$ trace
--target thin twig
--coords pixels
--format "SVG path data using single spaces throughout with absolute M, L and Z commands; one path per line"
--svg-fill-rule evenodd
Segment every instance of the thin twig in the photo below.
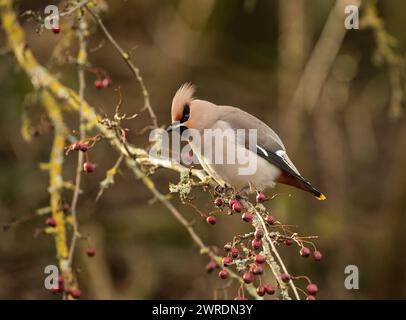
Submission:
M 85 33 L 87 25 L 82 12 L 78 12 L 79 28 L 77 33 L 79 42 L 79 50 L 77 62 L 78 62 L 79 96 L 79 108 L 78 112 L 79 116 L 79 131 L 80 135 L 79 140 L 81 141 L 85 138 L 86 130 L 84 122 L 83 110 L 85 87 L 86 85 L 84 67 L 87 61 L 87 57 Z M 79 151 L 78 155 L 75 182 L 75 187 L 71 204 L 71 209 L 73 232 L 72 238 L 69 251 L 69 258 L 68 260 L 71 268 L 74 253 L 78 236 L 79 236 L 77 213 L 77 204 L 80 192 L 82 168 L 83 162 L 83 152 Z
M 103 22 L 100 18 L 98 14 L 91 9 L 88 5 L 85 5 L 85 8 L 94 19 L 104 33 L 109 42 L 114 46 L 119 53 L 122 58 L 135 76 L 141 87 L 142 92 L 144 99 L 144 106 L 141 110 L 147 110 L 149 114 L 153 124 L 154 128 L 158 128 L 158 122 L 157 117 L 151 105 L 149 97 L 149 93 L 145 85 L 139 69 L 135 66 L 131 60 L 129 53 L 125 52 L 113 37 L 105 26 Z

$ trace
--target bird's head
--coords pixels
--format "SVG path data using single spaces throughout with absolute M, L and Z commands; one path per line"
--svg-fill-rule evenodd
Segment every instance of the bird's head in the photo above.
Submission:
M 193 94 L 194 96 L 195 87 L 190 83 L 186 83 L 179 88 L 176 93 L 173 99 L 172 104 L 171 112 L 172 124 L 168 127 L 168 131 L 180 129 L 180 133 L 189 128 L 194 128 L 193 123 L 195 122 L 193 118 L 194 100 Z

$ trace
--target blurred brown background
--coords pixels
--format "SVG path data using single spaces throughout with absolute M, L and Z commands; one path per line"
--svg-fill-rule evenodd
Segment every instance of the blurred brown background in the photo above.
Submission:
M 285 223 L 298 225 L 301 233 L 320 236 L 316 243 L 325 256 L 323 262 L 317 263 L 300 258 L 297 247 L 282 248 L 281 253 L 292 274 L 305 274 L 319 284 L 321 299 L 406 298 L 405 210 L 406 206 L 406 121 L 404 116 L 391 118 L 391 84 L 387 66 L 374 65 L 375 40 L 370 30 L 351 30 L 346 33 L 342 23 L 328 35 L 321 52 L 323 58 L 337 45 L 338 53 L 331 60 L 317 59 L 305 78 L 302 92 L 296 90 L 305 66 L 320 36 L 335 2 L 328 0 L 184 0 L 174 1 L 121 0 L 108 2 L 109 9 L 103 20 L 118 42 L 127 50 L 133 48 L 133 60 L 140 68 L 151 95 L 151 101 L 162 125 L 170 123 L 170 103 L 176 88 L 190 80 L 198 86 L 197 96 L 217 103 L 238 106 L 262 119 L 279 133 L 298 169 L 327 195 L 328 201 L 318 202 L 304 192 L 278 185 L 276 192 L 291 192 L 292 197 L 279 197 L 269 205 L 277 218 Z M 99 143 L 91 152 L 91 159 L 99 166 L 94 174 L 84 176 L 84 193 L 79 202 L 79 216 L 82 232 L 91 234 L 97 253 L 93 260 L 86 257 L 83 245 L 77 249 L 76 264 L 80 269 L 79 277 L 84 298 L 181 299 L 224 297 L 220 289 L 225 284 L 214 274 L 208 275 L 203 271 L 208 259 L 200 254 L 187 233 L 160 204 L 149 204 L 150 194 L 125 168 L 114 185 L 95 203 L 99 183 L 119 156 L 105 143 Z M 47 176 L 37 165 L 48 160 L 52 134 L 44 134 L 27 144 L 22 138 L 20 132 L 24 96 L 32 90 L 31 85 L 10 54 L 0 56 L 0 223 L 4 224 L 29 214 L 48 203 Z M 56 263 L 53 238 L 44 235 L 34 238 L 35 229 L 44 227 L 44 218 L 37 217 L 8 231 L 0 231 L 0 298 L 35 299 L 54 298 L 43 286 L 43 267 Z M 106 43 L 101 49 L 90 54 L 92 65 L 108 70 L 116 86 L 121 85 L 124 99 L 123 109 L 129 113 L 137 112 L 143 103 L 138 84 L 110 44 Z M 209 226 L 189 207 L 182 206 L 175 197 L 175 203 L 190 220 L 195 219 L 195 227 L 206 243 L 221 247 L 235 235 L 249 230 L 237 216 L 220 218 L 215 227 Z M 406 52 L 405 18 L 406 2 L 399 0 L 378 1 L 378 11 L 390 33 L 399 41 L 397 51 Z M 47 65 L 60 35 L 46 31 L 40 36 L 35 33 L 35 23 L 22 20 L 31 49 L 42 64 Z M 94 75 L 87 74 L 86 98 L 93 106 L 112 114 L 118 97 L 112 89 L 99 91 L 93 87 Z M 360 272 L 360 290 L 347 291 L 344 287 L 344 267 L 351 264 L 358 265 Z M 133 133 L 149 121 L 147 113 L 128 123 L 130 142 L 145 147 L 149 135 L 137 136 Z M 77 72 L 74 65 L 52 66 L 63 83 L 77 89 Z M 162 192 L 167 192 L 168 181 L 177 181 L 178 175 L 161 169 L 153 178 Z M 49 1 L 20 1 L 19 12 L 29 9 L 42 11 Z M 77 157 L 71 156 L 66 159 L 64 174 L 66 180 L 73 180 Z M 207 194 L 197 193 L 197 202 L 203 210 L 212 210 Z M 42 109 L 37 104 L 30 109 L 33 122 L 38 123 Z M 103 37 L 99 31 L 90 38 L 90 47 L 97 47 Z M 325 68 L 327 72 L 319 94 L 317 83 Z M 5 47 L 5 35 L 1 32 L 1 47 Z M 77 120 L 73 116 L 69 123 L 73 129 Z M 227 290 L 229 299 L 235 295 L 235 290 Z M 71 48 L 70 54 L 75 57 L 76 49 Z

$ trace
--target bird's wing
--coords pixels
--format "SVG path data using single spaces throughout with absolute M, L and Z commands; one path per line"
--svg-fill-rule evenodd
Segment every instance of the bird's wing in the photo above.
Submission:
M 245 144 L 246 148 L 255 152 L 260 156 L 279 168 L 304 182 L 308 184 L 309 182 L 303 178 L 288 156 L 284 145 L 280 138 L 270 127 L 260 120 L 252 115 L 238 108 L 225 106 L 219 106 L 222 110 L 221 120 L 228 122 L 231 128 L 236 129 L 257 129 L 257 141 L 254 146 L 250 146 L 249 136 L 246 133 L 246 142 Z
M 245 147 L 250 150 L 257 153 L 257 155 L 268 161 L 275 166 L 282 170 L 282 175 L 278 178 L 280 182 L 295 186 L 301 189 L 311 192 L 320 200 L 324 200 L 325 196 L 311 185 L 299 172 L 288 156 L 284 145 L 279 137 L 270 127 L 260 120 L 252 115 L 238 108 L 225 106 L 219 106 L 219 113 L 220 115 L 219 120 L 227 122 L 229 126 L 235 130 L 240 129 L 257 129 L 257 140 L 255 145 L 249 141 L 249 135 L 245 133 Z

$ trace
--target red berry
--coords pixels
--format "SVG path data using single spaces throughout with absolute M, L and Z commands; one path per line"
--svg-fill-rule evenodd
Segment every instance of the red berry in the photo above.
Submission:
M 314 250 L 313 256 L 315 261 L 321 261 L 322 259 L 322 254 L 321 252 L 316 250 L 315 252 Z
M 286 244 L 284 245 L 291 246 L 293 244 L 293 240 L 289 238 L 290 239 L 285 239 L 284 243 Z
M 86 250 L 86 252 L 87 256 L 92 257 L 94 257 L 96 253 L 95 248 L 91 247 L 88 247 Z
M 60 28 L 58 27 L 54 27 L 53 26 L 52 31 L 54 34 L 59 34 L 60 32 Z
M 209 216 L 206 218 L 206 222 L 211 225 L 214 225 L 216 222 L 216 218 L 213 216 Z
M 273 225 L 275 222 L 275 220 L 273 216 L 272 215 L 268 215 L 265 217 L 265 221 L 270 225 Z
M 224 266 L 227 266 L 231 264 L 232 262 L 232 260 L 230 256 L 225 256 L 222 261 Z
M 59 286 L 54 286 L 56 287 L 53 287 L 49 290 L 54 294 L 56 294 L 61 292 L 61 287 Z
M 258 295 L 260 296 L 264 296 L 266 292 L 265 287 L 261 285 L 262 286 L 257 287 L 257 288 L 256 290 Z
M 254 276 L 252 272 L 248 271 L 244 273 L 243 277 L 243 281 L 247 284 L 251 283 L 252 281 L 253 283 L 254 277 Z
M 255 257 L 255 263 L 259 264 L 263 264 L 265 261 L 266 260 L 264 256 L 260 254 L 257 254 Z
M 79 151 L 85 152 L 89 149 L 89 145 L 86 143 L 80 143 L 79 149 L 81 150 Z
M 264 235 L 264 230 L 261 228 L 257 228 L 255 232 L 255 238 L 260 239 L 262 239 Z
M 234 199 L 230 199 L 229 202 L 229 206 L 231 209 L 233 205 L 238 202 L 237 200 L 233 198 Z
M 109 78 L 105 78 L 102 80 L 102 84 L 104 88 L 105 88 L 109 87 L 112 83 L 112 80 Z
M 232 209 L 233 211 L 238 213 L 241 212 L 242 208 L 240 203 L 237 201 L 232 205 Z
M 95 80 L 94 84 L 97 89 L 102 89 L 104 87 L 103 82 L 102 80 L 98 79 L 96 80 Z
M 273 286 L 271 285 L 273 284 L 268 284 L 264 286 L 265 288 L 266 293 L 270 295 L 274 294 L 275 292 L 275 290 Z
M 286 283 L 287 283 L 289 282 L 291 278 L 289 274 L 284 273 L 282 274 L 281 275 L 281 280 Z
M 81 149 L 81 143 L 79 142 L 77 142 L 73 144 L 73 150 L 77 151 Z
M 58 285 L 61 289 L 64 285 L 64 278 L 61 274 L 58 278 Z
M 206 266 L 206 272 L 211 273 L 213 271 L 214 271 L 215 268 L 217 268 L 217 263 L 213 260 L 211 260 Z
M 260 192 L 258 194 L 257 192 L 256 201 L 259 202 L 263 202 L 267 200 L 267 199 L 264 193 Z
M 246 222 L 251 222 L 253 218 L 252 214 L 248 212 L 244 212 L 242 215 L 242 220 Z
M 251 245 L 254 250 L 258 250 L 262 245 L 262 240 L 258 239 L 256 239 L 256 238 L 252 240 Z
M 95 169 L 95 165 L 93 163 L 89 162 L 85 162 L 83 165 L 83 170 L 86 172 L 90 173 L 94 171 Z
M 46 219 L 46 224 L 51 227 L 56 227 L 57 224 L 55 219 L 52 217 L 50 217 Z
M 223 205 L 223 201 L 222 198 L 218 197 L 219 198 L 216 198 L 214 202 L 215 206 L 218 206 L 219 207 Z
M 70 292 L 71 296 L 76 299 L 79 299 L 81 295 L 81 290 L 78 288 L 74 289 L 71 289 Z
M 316 284 L 312 283 L 310 283 L 307 287 L 306 289 L 307 291 L 310 295 L 314 295 L 318 292 L 318 288 Z
M 229 275 L 228 271 L 224 269 L 222 269 L 219 273 L 219 277 L 222 279 L 227 279 Z
M 308 295 L 306 298 L 306 300 L 316 300 L 315 296 L 311 295 Z
M 300 254 L 301 256 L 306 258 L 309 257 L 310 253 L 311 253 L 310 249 L 304 246 L 303 246 L 300 251 Z
M 255 265 L 257 264 L 253 265 L 252 270 L 251 270 L 254 275 L 261 275 L 263 272 L 263 267 L 260 265 Z
M 239 249 L 235 247 L 232 247 L 231 250 L 231 254 L 233 258 L 237 258 L 239 255 Z

